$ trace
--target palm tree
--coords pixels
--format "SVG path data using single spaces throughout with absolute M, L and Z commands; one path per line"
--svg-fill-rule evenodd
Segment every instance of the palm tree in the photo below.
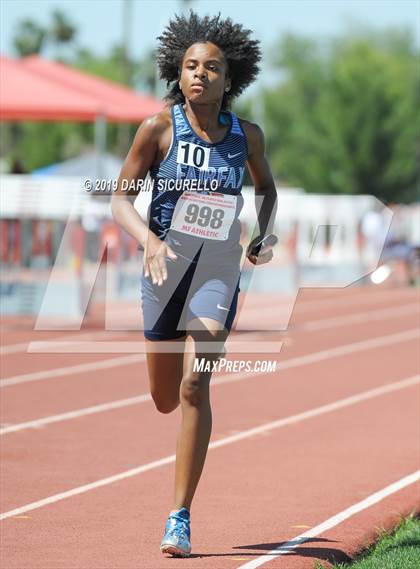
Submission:
M 71 42 L 73 40 L 76 33 L 76 29 L 69 21 L 66 16 L 62 11 L 58 10 L 54 10 L 52 13 L 52 22 L 50 34 L 54 42 L 58 44 L 62 43 L 62 44 Z
M 50 40 L 57 48 L 58 53 L 56 59 L 63 59 L 60 56 L 61 48 L 67 45 L 71 44 L 76 34 L 76 29 L 68 19 L 66 15 L 61 10 L 54 10 L 52 13 L 52 21 L 49 33 Z
M 13 43 L 16 50 L 20 57 L 24 57 L 30 55 L 40 53 L 45 42 L 47 31 L 37 23 L 34 20 L 26 19 L 21 21 L 13 38 Z

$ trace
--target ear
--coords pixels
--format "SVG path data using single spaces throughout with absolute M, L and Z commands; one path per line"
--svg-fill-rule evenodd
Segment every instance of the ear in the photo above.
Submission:
M 229 92 L 231 88 L 231 82 L 230 78 L 226 78 L 225 85 L 225 92 Z

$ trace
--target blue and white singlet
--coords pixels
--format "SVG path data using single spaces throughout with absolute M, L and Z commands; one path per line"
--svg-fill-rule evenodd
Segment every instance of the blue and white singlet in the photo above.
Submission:
M 241 250 L 239 243 L 240 233 L 240 223 L 238 217 L 243 206 L 243 198 L 241 191 L 248 152 L 246 136 L 235 113 L 224 111 L 220 113 L 220 123 L 229 125 L 229 130 L 221 141 L 214 143 L 208 142 L 199 137 L 191 127 L 182 105 L 178 104 L 171 108 L 173 127 L 172 141 L 164 161 L 150 169 L 150 178 L 153 183 L 152 198 L 149 210 L 149 227 L 160 239 L 165 241 L 179 255 L 192 261 L 202 246 L 201 258 L 218 254 L 236 259 Z

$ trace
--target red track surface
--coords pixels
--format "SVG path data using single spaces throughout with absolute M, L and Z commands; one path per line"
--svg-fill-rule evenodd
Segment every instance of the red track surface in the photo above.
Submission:
M 313 416 L 275 426 L 210 449 L 191 512 L 193 556 L 188 560 L 164 558 L 158 550 L 165 520 L 172 505 L 174 463 L 170 461 L 135 475 L 30 509 L 27 505 L 173 455 L 181 410 L 168 415 L 159 414 L 150 400 L 41 425 L 2 434 L 2 513 L 23 507 L 23 511 L 2 520 L 2 567 L 9 569 L 122 569 L 190 567 L 205 568 L 238 568 L 419 469 L 419 383 L 402 386 L 390 392 L 377 391 L 336 408 L 320 410 L 322 406 L 418 375 L 418 291 L 411 289 L 394 290 L 350 288 L 325 291 L 307 290 L 299 295 L 289 331 L 268 336 L 285 341 L 280 354 L 231 354 L 232 359 L 276 359 L 280 364 L 279 372 L 262 375 L 242 374 L 236 382 L 234 373 L 212 379 L 213 443 L 222 442 L 227 437 L 317 408 Z M 2 378 L 20 377 L 19 382 L 2 388 L 2 427 L 149 393 L 144 361 L 108 368 L 35 379 L 27 374 L 120 357 L 124 354 L 33 354 L 18 346 L 3 356 Z M 419 484 L 413 483 L 295 548 L 290 553 L 266 561 L 267 567 L 312 569 L 317 561 L 345 560 L 374 538 L 376 527 L 391 527 L 400 516 L 419 508 Z M 63 337 L 64 332 L 33 332 L 29 320 L 8 319 L 4 323 L 3 345 Z M 142 339 L 139 333 L 114 333 L 109 339 Z M 270 306 L 271 298 L 263 296 L 255 301 L 261 310 Z M 100 330 L 90 329 L 78 334 L 95 334 Z M 302 357 L 318 353 L 308 362 Z

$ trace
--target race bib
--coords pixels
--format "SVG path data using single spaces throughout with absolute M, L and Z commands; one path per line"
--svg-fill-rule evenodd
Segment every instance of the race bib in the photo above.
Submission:
M 209 239 L 223 241 L 227 240 L 231 226 L 235 218 L 236 208 L 237 196 L 217 193 L 205 194 L 201 194 L 196 192 L 184 191 L 177 202 L 172 219 L 171 229 L 182 233 Z

